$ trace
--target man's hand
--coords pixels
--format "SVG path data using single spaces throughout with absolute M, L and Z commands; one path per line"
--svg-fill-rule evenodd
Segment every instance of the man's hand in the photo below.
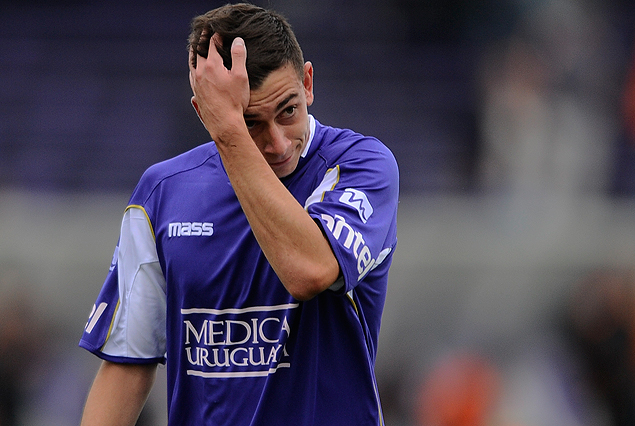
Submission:
M 193 92 L 192 103 L 199 117 L 215 142 L 222 144 L 229 143 L 233 134 L 247 131 L 244 120 L 243 114 L 248 106 L 250 95 L 249 83 L 246 68 L 246 49 L 243 39 L 238 37 L 233 40 L 231 48 L 232 67 L 229 71 L 224 65 L 223 61 L 215 46 L 222 43 L 219 34 L 214 34 L 211 39 L 207 58 L 202 57 L 192 50 L 189 55 L 197 55 L 195 68 L 190 57 L 190 84 Z

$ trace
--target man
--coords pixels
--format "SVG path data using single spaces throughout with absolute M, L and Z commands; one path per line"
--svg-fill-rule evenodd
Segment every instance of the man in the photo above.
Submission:
M 108 276 L 87 323 L 80 345 L 104 359 L 88 397 L 82 425 L 133 425 L 152 386 L 157 362 L 167 362 L 169 425 L 377 425 L 384 424 L 373 369 L 391 259 L 396 243 L 396 216 L 398 197 L 398 171 L 393 155 L 376 139 L 322 125 L 306 111 L 313 101 L 313 66 L 305 60 L 288 23 L 278 14 L 248 4 L 226 5 L 194 19 L 189 40 L 190 80 L 193 92 L 192 103 L 213 141 L 148 169 L 141 179 L 124 214 L 119 242 Z

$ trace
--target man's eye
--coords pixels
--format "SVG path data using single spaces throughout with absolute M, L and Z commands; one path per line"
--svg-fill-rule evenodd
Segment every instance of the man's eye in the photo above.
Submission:
M 251 129 L 255 127 L 256 123 L 255 121 L 251 120 L 245 120 L 245 123 L 248 129 Z
M 284 115 L 288 117 L 293 115 L 296 109 L 296 107 L 294 106 L 289 106 L 291 107 L 287 107 L 283 112 Z

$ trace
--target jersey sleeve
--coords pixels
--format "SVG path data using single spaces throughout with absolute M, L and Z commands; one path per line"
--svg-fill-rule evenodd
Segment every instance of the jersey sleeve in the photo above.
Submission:
M 131 363 L 143 363 L 164 362 L 166 347 L 166 284 L 158 258 L 152 227 L 144 209 L 139 206 L 130 206 L 124 214 L 119 241 L 115 251 L 109 273 L 90 315 L 80 342 L 80 346 L 109 361 Z
M 387 259 L 391 259 L 396 243 L 396 218 L 398 199 L 398 170 L 396 162 L 391 152 L 377 140 L 369 138 L 360 142 L 358 147 L 341 156 L 334 165 L 327 170 L 321 182 L 305 203 L 305 209 L 321 226 L 332 247 L 341 269 L 343 280 L 338 280 L 331 289 L 348 292 L 355 287 Z

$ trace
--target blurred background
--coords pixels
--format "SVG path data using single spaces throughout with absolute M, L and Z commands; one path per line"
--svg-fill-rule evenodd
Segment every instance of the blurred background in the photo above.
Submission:
M 323 0 L 273 0 L 254 3 L 281 11 L 292 23 L 306 56 L 315 66 L 315 103 L 309 110 L 323 123 L 377 136 L 393 150 L 402 171 L 398 250 L 395 254 L 377 361 L 377 375 L 388 426 L 618 426 L 635 424 L 635 7 L 627 0 Z M 208 1 L 104 2 L 0 1 L 0 425 L 78 425 L 84 398 L 100 362 L 76 345 L 108 268 L 128 197 L 145 168 L 209 140 L 190 105 L 186 43 L 191 18 L 225 2 Z M 138 425 L 165 424 L 164 368 Z

